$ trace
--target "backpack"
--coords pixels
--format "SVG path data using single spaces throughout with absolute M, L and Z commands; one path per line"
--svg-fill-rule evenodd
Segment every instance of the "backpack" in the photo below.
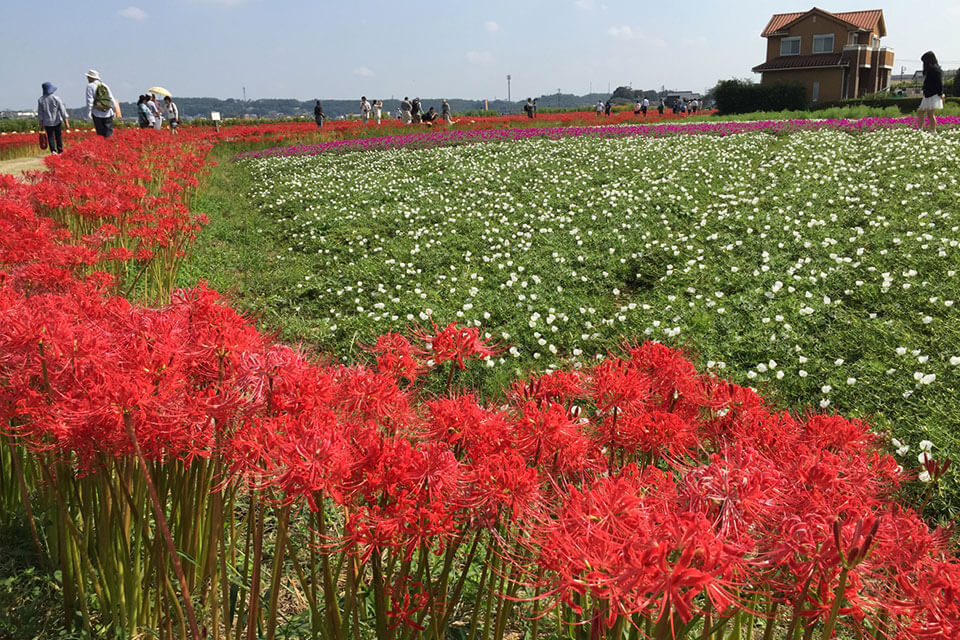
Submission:
M 96 88 L 93 103 L 93 107 L 98 110 L 106 112 L 113 108 L 113 101 L 111 100 L 109 91 L 106 86 L 101 82 L 99 82 Z

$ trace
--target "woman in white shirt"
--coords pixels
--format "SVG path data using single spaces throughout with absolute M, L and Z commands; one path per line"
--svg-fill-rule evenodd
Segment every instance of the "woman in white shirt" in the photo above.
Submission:
M 170 124 L 171 133 L 176 134 L 180 122 L 178 109 L 176 104 L 172 100 L 170 96 L 166 96 L 164 99 L 164 116 Z

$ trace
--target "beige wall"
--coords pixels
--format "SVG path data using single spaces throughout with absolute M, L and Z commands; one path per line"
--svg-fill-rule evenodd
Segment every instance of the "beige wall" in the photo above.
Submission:
M 807 91 L 808 102 L 812 100 L 813 82 L 820 82 L 819 102 L 837 100 L 841 99 L 842 82 L 843 74 L 847 69 L 830 69 L 788 70 L 769 72 L 763 72 L 761 78 L 761 84 L 766 85 L 781 83 L 801 83 Z

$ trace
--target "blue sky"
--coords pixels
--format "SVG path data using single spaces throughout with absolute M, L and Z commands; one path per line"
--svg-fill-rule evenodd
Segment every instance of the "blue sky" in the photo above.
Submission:
M 749 68 L 764 61 L 765 46 L 759 35 L 772 13 L 806 10 L 814 5 L 787 1 L 749 2 L 744 0 L 659 2 L 604 0 L 363 1 L 251 0 L 87 0 L 0 0 L 0 109 L 34 107 L 43 81 L 52 81 L 69 107 L 82 105 L 85 70 L 96 68 L 121 100 L 131 100 L 148 87 L 159 84 L 182 96 L 241 97 L 245 86 L 247 98 L 292 97 L 297 99 L 422 96 L 427 97 L 506 98 L 508 74 L 512 75 L 512 99 L 557 92 L 582 94 L 629 84 L 635 88 L 706 89 L 722 78 L 754 77 Z M 929 0 L 919 5 L 901 1 L 885 7 L 871 0 L 864 4 L 817 4 L 830 12 L 883 8 L 888 31 L 884 44 L 895 49 L 897 69 L 917 70 L 921 53 L 932 48 L 946 67 L 960 67 L 960 0 Z

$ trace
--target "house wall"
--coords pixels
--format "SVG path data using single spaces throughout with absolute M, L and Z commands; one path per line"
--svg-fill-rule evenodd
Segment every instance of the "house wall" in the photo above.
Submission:
M 782 83 L 799 83 L 805 87 L 808 101 L 812 101 L 813 87 L 814 82 L 820 82 L 819 102 L 837 100 L 841 99 L 843 76 L 846 70 L 841 68 L 828 69 L 786 70 L 767 72 L 763 72 L 761 76 L 761 84 L 766 85 Z

